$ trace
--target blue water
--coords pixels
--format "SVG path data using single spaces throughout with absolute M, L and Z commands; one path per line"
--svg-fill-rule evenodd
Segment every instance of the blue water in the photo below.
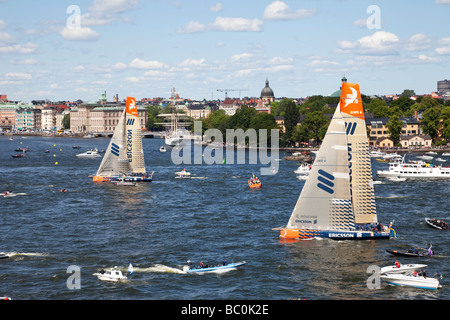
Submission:
M 261 190 L 249 190 L 246 180 L 254 173 L 259 175 L 260 164 L 173 165 L 170 152 L 160 153 L 161 139 L 143 139 L 147 171 L 155 171 L 153 182 L 131 187 L 92 183 L 90 176 L 96 172 L 101 159 L 80 159 L 75 155 L 91 148 L 106 149 L 109 142 L 108 138 L 80 139 L 73 138 L 17 137 L 11 142 L 7 136 L 0 136 L 0 191 L 9 190 L 24 194 L 9 198 L 0 198 L 0 251 L 11 256 L 0 261 L 0 295 L 7 295 L 17 300 L 26 299 L 57 300 L 64 299 L 89 300 L 112 299 L 156 300 L 163 299 L 253 299 L 275 300 L 308 299 L 382 300 L 391 299 L 450 299 L 448 278 L 450 274 L 448 233 L 430 228 L 424 222 L 424 217 L 436 217 L 449 220 L 448 203 L 450 180 L 408 180 L 402 183 L 386 182 L 375 186 L 377 208 L 380 222 L 387 223 L 394 220 L 398 239 L 371 241 L 342 241 L 320 240 L 287 242 L 280 241 L 278 232 L 270 228 L 286 225 L 304 182 L 298 180 L 293 172 L 299 164 L 294 161 L 279 161 L 279 173 L 271 176 L 260 176 L 263 186 Z M 372 265 L 384 266 L 393 264 L 396 258 L 386 252 L 388 248 L 428 247 L 431 242 L 437 254 L 431 258 L 398 258 L 401 263 L 426 263 L 429 276 L 436 272 L 443 273 L 443 288 L 437 291 L 385 285 L 382 281 L 379 289 L 369 289 L 367 268 Z M 221 274 L 184 274 L 181 270 L 186 261 L 218 263 L 225 259 L 236 262 L 246 260 L 244 268 Z M 100 282 L 93 274 L 103 268 L 118 266 L 125 271 L 131 262 L 135 272 L 129 281 L 121 283 Z M 72 274 L 66 271 L 71 265 L 80 269 L 79 289 L 68 289 L 67 280 Z M 18 146 L 31 148 L 24 158 L 16 159 L 10 157 Z M 175 179 L 174 172 L 185 168 L 193 174 L 193 179 Z M 386 165 L 372 161 L 375 169 Z M 69 192 L 58 192 L 65 187 Z M 82 149 L 72 149 L 79 144 Z M 280 159 L 286 154 L 280 151 Z

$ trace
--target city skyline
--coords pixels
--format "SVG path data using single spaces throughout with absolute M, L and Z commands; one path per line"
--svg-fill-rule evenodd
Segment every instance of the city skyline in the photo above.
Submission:
M 182 1 L 96 0 L 50 2 L 0 0 L 0 94 L 6 94 L 10 100 L 29 102 L 42 99 L 96 101 L 101 93 L 106 91 L 110 101 L 115 93 L 122 99 L 129 95 L 137 98 L 169 97 L 172 87 L 183 97 L 197 100 L 208 99 L 225 99 L 225 94 L 216 89 L 242 90 L 227 93 L 231 97 L 258 97 L 267 78 L 276 97 L 305 97 L 315 95 L 330 95 L 338 89 L 343 75 L 351 82 L 359 83 L 363 94 L 380 95 L 401 93 L 405 89 L 412 89 L 418 94 L 428 94 L 436 90 L 437 81 L 449 78 L 450 37 L 448 17 L 450 10 L 450 0 L 433 0 L 417 2 L 395 1 L 346 1 L 338 0 L 316 1 Z

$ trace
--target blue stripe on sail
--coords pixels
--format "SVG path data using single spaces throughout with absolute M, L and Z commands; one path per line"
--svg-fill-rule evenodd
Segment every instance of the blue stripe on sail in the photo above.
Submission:
M 329 186 L 329 187 L 333 187 L 334 185 L 334 183 L 328 180 L 321 176 L 318 176 L 318 180 L 323 183 Z
M 334 180 L 334 176 L 321 169 L 320 170 L 319 168 L 318 173 L 321 175 L 329 179 L 330 180 Z
M 330 188 L 326 186 L 321 183 L 318 183 L 317 186 L 321 189 L 328 193 L 332 194 L 333 192 L 334 191 Z
M 119 156 L 119 146 L 113 143 L 111 145 L 111 153 L 117 156 Z

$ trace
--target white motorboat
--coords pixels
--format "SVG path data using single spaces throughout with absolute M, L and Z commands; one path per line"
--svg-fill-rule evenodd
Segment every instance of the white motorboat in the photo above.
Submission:
M 114 268 L 107 269 L 106 271 L 102 270 L 98 273 L 94 273 L 98 278 L 99 280 L 106 281 L 114 281 L 114 282 L 126 280 L 128 279 L 116 265 Z
M 385 160 L 389 160 L 400 159 L 403 157 L 397 153 L 388 153 L 390 154 L 386 154 L 381 157 Z
M 410 178 L 450 178 L 450 167 L 443 167 L 440 165 L 435 165 L 427 163 L 423 161 L 416 161 L 405 163 L 403 159 L 401 162 L 393 162 L 389 164 L 388 170 L 378 170 L 377 173 L 378 177 L 383 178 L 393 177 Z
M 80 154 L 75 155 L 78 157 L 83 158 L 100 158 L 101 156 L 96 149 L 92 149 Z
M 373 151 L 369 152 L 370 157 L 379 158 L 386 156 L 386 153 L 383 152 L 378 150 L 379 151 Z
M 186 171 L 186 169 L 183 169 L 183 170 L 176 172 L 175 171 L 176 178 L 189 178 L 191 177 L 191 173 Z
M 159 152 L 166 152 L 167 150 L 165 146 L 161 146 L 159 150 L 161 151 Z
M 442 156 L 450 156 L 450 153 L 446 152 L 447 153 L 442 153 Z
M 436 161 L 440 162 L 444 162 L 448 161 L 444 159 L 439 157 L 435 159 Z
M 386 283 L 393 285 L 405 286 L 409 286 L 419 288 L 428 289 L 432 289 L 436 290 L 442 287 L 440 284 L 438 279 L 431 277 L 427 277 L 420 275 L 416 273 L 416 274 L 412 272 L 408 273 L 395 273 L 381 274 L 380 277 L 386 281 Z
M 380 271 L 381 274 L 406 273 L 404 272 L 415 271 L 420 270 L 428 266 L 424 264 L 398 264 L 400 263 L 390 266 L 382 267 Z
M 437 152 L 431 151 L 430 151 L 425 154 L 432 155 L 437 155 Z
M 417 158 L 425 161 L 429 161 L 434 159 L 434 157 L 429 155 L 422 155 L 420 156 L 415 157 Z
M 221 265 L 206 265 L 195 267 L 184 266 L 183 269 L 186 273 L 221 273 L 226 272 L 237 269 L 237 268 L 241 267 L 247 263 L 243 260 L 242 262 L 230 263 L 224 263 Z
M 295 174 L 302 175 L 309 175 L 309 174 L 311 170 L 311 165 L 307 164 L 301 164 L 294 172 Z

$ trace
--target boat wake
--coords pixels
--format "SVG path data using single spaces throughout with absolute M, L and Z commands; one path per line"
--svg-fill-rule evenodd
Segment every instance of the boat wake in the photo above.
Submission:
M 134 267 L 134 272 L 151 273 L 151 272 L 160 273 L 168 273 L 185 274 L 186 272 L 180 269 L 160 264 L 156 264 L 152 266 L 144 268 L 140 267 Z
M 13 193 L 9 194 L 0 194 L 5 198 L 13 197 L 17 196 L 22 195 L 28 195 L 25 193 Z
M 9 258 L 16 257 L 40 257 L 47 256 L 50 254 L 46 253 L 35 253 L 17 252 L 0 252 L 0 255 L 5 255 L 9 257 Z

